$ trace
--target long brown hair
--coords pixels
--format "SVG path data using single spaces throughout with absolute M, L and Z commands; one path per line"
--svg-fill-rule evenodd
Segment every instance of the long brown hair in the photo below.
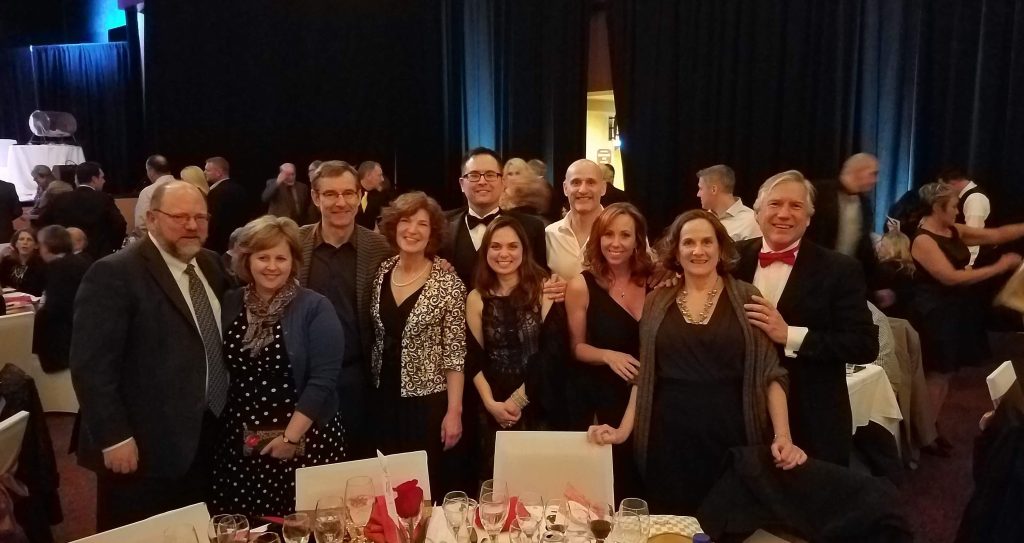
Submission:
M 594 222 L 584 253 L 584 265 L 598 278 L 609 282 L 613 280 L 610 268 L 601 248 L 600 240 L 615 219 L 622 215 L 626 215 L 632 218 L 634 223 L 634 237 L 635 247 L 630 259 L 631 280 L 638 285 L 644 285 L 653 268 L 652 259 L 647 250 L 647 227 L 645 218 L 634 205 L 627 203 L 615 203 L 606 207 Z
M 519 282 L 508 297 L 515 307 L 532 309 L 537 307 L 543 290 L 543 284 L 548 276 L 544 269 L 534 261 L 529 241 L 520 222 L 514 218 L 500 215 L 486 228 L 478 253 L 474 281 L 474 287 L 484 296 L 490 295 L 499 285 L 497 275 L 488 264 L 487 255 L 490 244 L 494 234 L 497 230 L 504 228 L 511 228 L 519 239 L 522 251 L 522 262 L 517 271 L 519 278 Z

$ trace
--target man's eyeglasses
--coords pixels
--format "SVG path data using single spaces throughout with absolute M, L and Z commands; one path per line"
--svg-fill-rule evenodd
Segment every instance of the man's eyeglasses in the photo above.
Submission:
M 315 191 L 325 203 L 329 204 L 335 202 L 340 198 L 343 198 L 347 201 L 355 201 L 359 199 L 359 195 L 358 191 L 352 190 L 347 190 L 340 192 L 332 190 L 325 191 Z
M 481 172 L 472 171 L 465 174 L 460 178 L 469 182 L 477 182 L 482 178 L 488 182 L 495 182 L 502 178 L 502 173 L 491 171 Z
M 171 214 L 158 209 L 153 209 L 151 210 L 166 216 L 180 226 L 186 226 L 191 218 L 198 225 L 205 225 L 209 223 L 211 216 L 210 214 L 201 214 L 191 215 L 186 213 L 176 214 Z

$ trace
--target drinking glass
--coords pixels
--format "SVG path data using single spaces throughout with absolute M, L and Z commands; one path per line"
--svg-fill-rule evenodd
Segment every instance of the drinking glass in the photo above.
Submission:
M 497 543 L 497 536 L 501 531 L 508 516 L 508 512 L 509 498 L 507 493 L 503 491 L 493 491 L 481 495 L 478 508 L 479 508 L 481 523 L 487 533 L 491 543 Z
M 507 483 L 503 480 L 497 479 L 487 479 L 481 484 L 480 495 L 481 496 L 486 493 L 495 492 L 502 492 L 508 495 Z
M 615 513 L 612 505 L 605 503 L 597 502 L 592 504 L 588 511 L 588 527 L 591 534 L 598 543 L 604 543 L 612 531 L 615 525 Z
M 472 541 L 471 533 L 475 534 L 476 526 L 476 522 L 479 505 L 477 501 L 471 498 L 467 498 L 466 503 L 466 515 L 468 527 L 467 534 L 467 540 Z
M 620 503 L 619 508 L 619 512 L 630 512 L 635 513 L 638 517 L 640 524 L 641 533 L 644 538 L 648 537 L 650 533 L 650 515 L 648 503 L 644 500 L 639 498 L 625 498 Z
M 212 543 L 218 543 L 222 540 L 220 536 L 225 534 L 226 524 L 230 524 L 233 530 L 234 521 L 232 519 L 232 515 L 226 514 L 213 515 L 208 524 L 208 540 Z
M 545 516 L 545 507 L 543 497 L 538 493 L 529 491 L 520 493 L 515 513 L 519 526 L 527 541 L 532 542 Z
M 566 510 L 566 500 L 562 498 L 552 498 L 547 501 L 544 513 L 544 525 L 545 531 L 554 532 L 565 533 L 567 528 L 567 520 L 563 511 Z
M 608 543 L 642 543 L 647 539 L 643 529 L 644 523 L 642 516 L 633 511 L 627 510 L 621 510 L 615 514 L 615 523 L 614 528 L 608 538 Z
M 295 513 L 286 516 L 283 521 L 282 532 L 283 537 L 286 543 L 308 543 L 309 538 L 312 530 L 312 522 L 308 513 Z
M 457 491 L 452 491 L 445 495 L 442 507 L 449 528 L 456 541 L 458 540 L 460 531 L 462 526 L 466 521 L 466 513 L 468 497 L 465 492 Z
M 228 537 L 222 541 L 245 542 L 248 540 L 250 529 L 248 518 L 244 515 L 231 515 L 230 521 L 228 521 L 233 528 L 229 528 L 228 531 L 223 533 Z
M 564 523 L 566 532 L 573 534 L 587 533 L 589 529 L 590 514 L 587 506 L 578 502 L 571 500 L 561 500 L 559 513 Z
M 258 535 L 255 538 L 248 540 L 252 543 L 281 543 L 281 538 L 275 533 L 269 532 L 265 532 Z
M 199 543 L 199 539 L 195 529 L 192 525 L 186 524 L 181 524 L 164 530 L 162 535 L 163 543 Z
M 356 529 L 359 541 L 365 541 L 364 530 L 370 519 L 375 499 L 375 492 L 372 478 L 367 476 L 357 476 L 347 479 L 345 494 L 345 501 L 350 519 Z
M 313 529 L 317 543 L 341 543 L 344 534 L 345 518 L 346 513 L 343 498 L 336 496 L 319 498 L 314 515 Z

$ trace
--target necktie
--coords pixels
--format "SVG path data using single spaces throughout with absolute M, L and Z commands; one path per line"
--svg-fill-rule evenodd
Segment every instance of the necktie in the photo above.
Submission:
M 186 268 L 186 274 L 189 280 L 189 293 L 205 349 L 207 361 L 207 404 L 212 412 L 216 415 L 220 415 L 226 403 L 228 388 L 228 373 L 222 358 L 222 339 L 205 289 L 193 264 L 188 264 Z
M 774 262 L 782 262 L 791 266 L 794 265 L 796 257 L 796 253 L 800 246 L 798 246 L 788 250 L 779 252 L 760 252 L 758 256 L 759 264 L 762 268 L 767 267 Z
M 368 191 L 364 191 L 360 202 L 361 210 L 365 212 L 368 204 Z
M 495 219 L 500 215 L 500 211 L 482 218 L 479 218 L 474 216 L 467 213 L 466 218 L 467 224 L 469 229 L 471 230 L 480 225 L 488 226 Z

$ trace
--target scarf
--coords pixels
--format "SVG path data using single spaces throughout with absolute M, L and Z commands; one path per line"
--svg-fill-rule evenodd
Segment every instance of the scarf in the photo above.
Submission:
M 272 343 L 274 339 L 273 329 L 275 324 L 279 322 L 286 308 L 298 293 L 298 287 L 296 282 L 290 281 L 277 292 L 269 302 L 265 302 L 257 295 L 256 290 L 251 284 L 246 286 L 244 292 L 244 302 L 248 324 L 245 335 L 242 341 L 242 351 L 249 351 L 251 356 L 255 357 L 262 349 Z

